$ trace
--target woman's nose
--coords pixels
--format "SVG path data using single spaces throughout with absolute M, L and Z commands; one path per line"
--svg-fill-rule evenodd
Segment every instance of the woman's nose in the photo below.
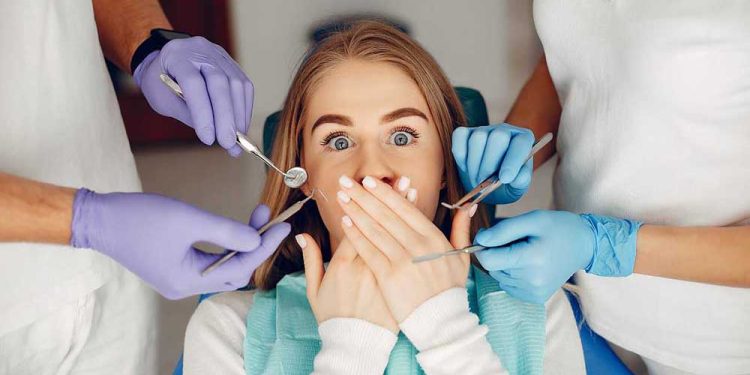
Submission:
M 366 155 L 363 155 L 358 169 L 353 177 L 357 182 L 361 183 L 364 177 L 368 176 L 379 179 L 388 185 L 392 185 L 396 178 L 396 174 L 394 170 L 381 154 L 370 153 Z

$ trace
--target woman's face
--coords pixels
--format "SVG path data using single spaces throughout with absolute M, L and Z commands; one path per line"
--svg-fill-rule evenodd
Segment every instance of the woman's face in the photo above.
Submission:
M 441 141 L 425 100 L 418 86 L 409 76 L 396 66 L 385 62 L 371 62 L 353 59 L 340 63 L 324 75 L 308 96 L 303 121 L 303 140 L 302 163 L 309 173 L 307 193 L 315 187 L 326 194 L 328 201 L 319 196 L 315 197 L 320 214 L 331 235 L 332 251 L 336 248 L 343 235 L 340 224 L 343 213 L 336 201 L 339 177 L 345 175 L 359 182 L 366 176 L 378 178 L 394 187 L 400 177 L 407 176 L 411 181 L 411 187 L 417 189 L 417 206 L 429 219 L 434 217 L 443 183 L 444 164 Z

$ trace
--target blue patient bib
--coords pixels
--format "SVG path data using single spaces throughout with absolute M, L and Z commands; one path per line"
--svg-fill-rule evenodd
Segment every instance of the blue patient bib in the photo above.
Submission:
M 244 344 L 244 364 L 247 375 L 264 374 L 306 375 L 312 373 L 314 358 L 322 346 L 317 330 L 318 326 L 307 299 L 304 273 L 296 273 L 285 276 L 274 290 L 255 292 L 253 305 L 247 316 L 247 329 Z M 498 283 L 488 275 L 472 266 L 466 286 L 469 297 L 470 310 L 478 316 L 481 324 L 488 326 L 487 340 L 510 374 L 542 374 L 544 350 L 546 314 L 544 305 L 526 303 L 509 296 L 499 288 Z M 403 334 L 399 333 L 398 339 L 391 352 L 385 374 L 424 374 L 416 359 L 417 350 Z

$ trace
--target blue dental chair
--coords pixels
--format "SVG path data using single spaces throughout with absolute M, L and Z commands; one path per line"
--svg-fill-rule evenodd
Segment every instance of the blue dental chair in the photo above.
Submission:
M 590 374 L 626 375 L 631 373 L 615 354 L 604 339 L 593 331 L 583 319 L 583 314 L 577 300 L 566 290 L 566 294 L 572 306 L 573 311 L 579 330 L 584 356 L 586 372 Z M 489 121 L 486 104 L 480 92 L 470 88 L 460 87 L 454 87 L 464 110 L 468 123 L 472 126 L 482 126 L 489 125 Z M 264 124 L 263 143 L 264 152 L 270 155 L 277 126 L 280 120 L 281 112 L 277 111 L 267 117 Z M 182 375 L 182 355 L 177 363 L 172 375 Z M 200 294 L 198 301 L 199 303 L 216 293 Z

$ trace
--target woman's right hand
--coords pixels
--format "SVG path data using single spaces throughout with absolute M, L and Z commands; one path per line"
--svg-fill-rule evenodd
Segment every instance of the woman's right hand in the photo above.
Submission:
M 445 257 L 422 263 L 413 263 L 413 257 L 465 247 L 470 244 L 470 220 L 477 206 L 467 210 L 458 210 L 453 221 L 450 241 L 443 232 L 411 202 L 417 200 L 405 198 L 381 180 L 366 176 L 361 185 L 344 176 L 340 180 L 341 190 L 338 194 L 338 203 L 346 215 L 342 219 L 342 227 L 346 238 L 353 244 L 356 251 L 374 274 L 390 310 L 397 322 L 401 323 L 416 309 L 426 301 L 451 288 L 464 288 L 469 271 L 470 257 L 467 253 Z
M 307 297 L 318 323 L 334 318 L 358 318 L 382 327 L 396 334 L 400 331 L 397 324 L 386 304 L 373 274 L 348 240 L 344 239 L 335 252 L 327 268 L 324 269 L 321 250 L 313 238 L 307 234 L 300 234 L 295 237 L 303 252 L 307 290 Z

